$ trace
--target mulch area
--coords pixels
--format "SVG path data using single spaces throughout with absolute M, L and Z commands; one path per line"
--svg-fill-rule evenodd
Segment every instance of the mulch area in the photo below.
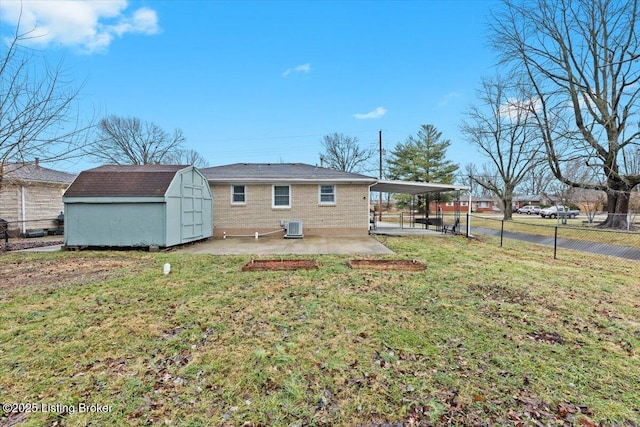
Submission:
M 40 247 L 43 247 L 63 244 L 63 241 L 60 236 L 47 236 L 40 238 L 10 238 L 6 244 L 4 239 L 0 240 L 0 253 L 15 251 Z
M 282 259 L 280 260 L 253 260 L 249 262 L 242 267 L 242 271 L 264 271 L 271 270 L 280 271 L 304 269 L 307 270 L 314 269 L 318 269 L 318 262 L 314 260 L 308 260 Z

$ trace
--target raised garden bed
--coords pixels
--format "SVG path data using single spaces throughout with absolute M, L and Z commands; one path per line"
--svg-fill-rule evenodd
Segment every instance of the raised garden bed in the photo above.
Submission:
M 426 266 L 422 263 L 415 260 L 349 260 L 349 266 L 354 269 L 366 269 L 389 270 L 405 270 L 416 271 L 425 270 Z
M 242 267 L 242 271 L 256 271 L 279 270 L 294 270 L 303 269 L 307 270 L 314 269 L 318 269 L 318 262 L 314 260 L 304 260 L 284 259 L 278 260 L 270 259 L 266 260 L 253 260 L 249 262 Z

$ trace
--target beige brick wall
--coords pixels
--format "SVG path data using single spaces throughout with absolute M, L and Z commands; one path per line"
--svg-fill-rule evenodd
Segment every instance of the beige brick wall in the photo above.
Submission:
M 28 183 L 11 183 L 4 181 L 0 190 L 0 217 L 10 222 L 10 230 L 15 232 L 22 229 L 22 225 L 19 221 L 23 220 L 22 209 L 22 203 L 21 188 L 24 189 L 26 229 L 56 228 L 57 224 L 54 220 L 65 209 L 62 200 L 62 196 L 67 186 L 51 184 L 37 183 L 30 184 Z
M 272 208 L 272 185 L 245 185 L 246 205 L 231 205 L 231 185 L 212 185 L 211 188 L 214 199 L 213 212 L 214 236 L 220 237 L 225 233 L 229 235 L 253 235 L 256 231 L 260 234 L 280 230 L 280 222 L 295 219 L 302 220 L 304 235 L 367 235 L 369 228 L 369 189 L 367 185 L 335 185 L 336 200 L 335 204 L 327 205 L 319 203 L 319 186 L 292 184 L 290 188 L 290 208 Z M 281 237 L 284 233 L 274 233 L 273 237 Z

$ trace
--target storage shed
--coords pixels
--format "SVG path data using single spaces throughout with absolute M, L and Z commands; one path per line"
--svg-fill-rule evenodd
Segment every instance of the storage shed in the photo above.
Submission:
M 182 165 L 107 165 L 81 172 L 63 195 L 65 222 L 65 244 L 66 248 L 77 247 L 168 247 L 211 237 L 213 229 L 212 218 L 213 200 L 207 180 L 196 167 Z

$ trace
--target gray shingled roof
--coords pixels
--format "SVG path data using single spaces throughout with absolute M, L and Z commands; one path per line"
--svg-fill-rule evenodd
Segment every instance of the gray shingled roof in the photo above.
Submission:
M 69 184 L 74 180 L 75 175 L 68 173 L 42 167 L 38 165 L 17 163 L 5 163 L 3 169 L 4 179 L 9 180 L 14 180 L 26 182 L 39 182 L 61 184 Z
M 205 168 L 200 169 L 204 176 L 211 182 L 274 182 L 281 181 L 298 182 L 302 181 L 321 182 L 354 182 L 371 184 L 377 180 L 368 176 L 299 163 L 237 163 L 228 165 Z
M 107 165 L 81 172 L 65 193 L 63 197 L 158 197 L 164 195 L 178 171 L 191 167 L 183 165 Z

